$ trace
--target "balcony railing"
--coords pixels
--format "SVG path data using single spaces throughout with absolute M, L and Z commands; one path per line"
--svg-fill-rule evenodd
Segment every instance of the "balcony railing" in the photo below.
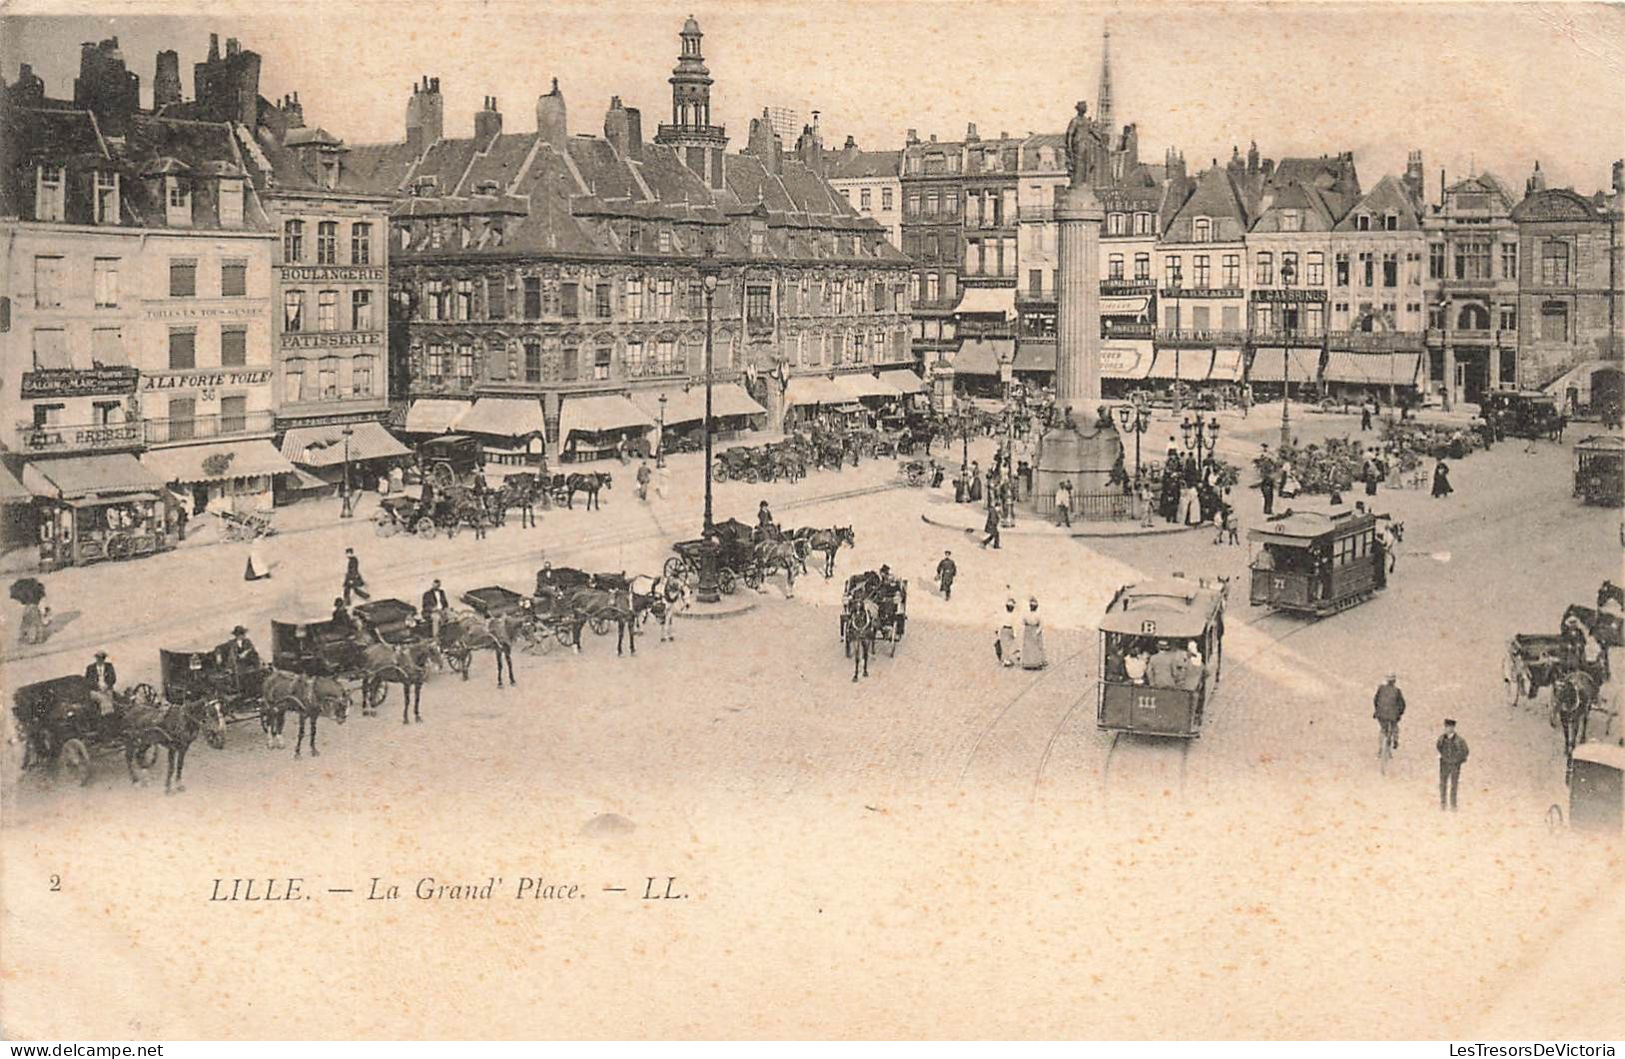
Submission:
M 1018 288 L 1016 292 L 1016 302 L 1018 306 L 1027 305 L 1035 305 L 1054 306 L 1057 301 L 1057 294 L 1053 289 L 1047 291 L 1043 290 L 1023 289 Z
M 148 445 L 158 445 L 188 441 L 270 433 L 274 430 L 274 414 L 270 409 L 229 416 L 208 414 L 180 418 L 174 417 L 145 420 L 145 440 Z
M 1148 339 L 1152 337 L 1155 329 L 1151 323 L 1142 321 L 1120 321 L 1109 318 L 1102 318 L 1102 337 L 1111 338 L 1134 339 Z
M 1475 329 L 1458 327 L 1445 329 L 1435 328 L 1428 328 L 1426 332 L 1426 341 L 1433 345 L 1441 345 L 1447 341 L 1453 344 L 1482 345 L 1493 345 L 1510 348 L 1517 346 L 1517 331 L 1513 329 Z
M 1357 352 L 1390 352 L 1416 350 L 1422 342 L 1424 336 L 1419 332 L 1361 332 L 1336 331 L 1328 333 L 1328 344 L 1333 349 Z
M 1325 342 L 1325 335 L 1321 333 L 1313 333 L 1300 330 L 1256 329 L 1251 334 L 1251 341 L 1256 345 L 1295 346 L 1300 347 L 1320 347 Z
M 1168 346 L 1241 345 L 1247 338 L 1247 332 L 1236 330 L 1214 329 L 1178 329 L 1156 328 L 1153 335 L 1157 342 Z
M 140 448 L 143 443 L 143 422 L 139 419 L 128 419 L 124 422 L 113 424 L 55 424 L 38 426 L 31 421 L 17 422 L 16 437 L 20 451 L 33 454 L 63 454 L 67 453 L 121 450 Z

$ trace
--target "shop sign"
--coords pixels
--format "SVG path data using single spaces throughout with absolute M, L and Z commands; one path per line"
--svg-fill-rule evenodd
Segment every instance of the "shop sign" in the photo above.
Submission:
M 363 332 L 307 332 L 283 333 L 281 345 L 283 349 L 306 349 L 338 347 L 382 345 L 384 339 L 382 332 L 371 331 Z
M 142 393 L 163 391 L 228 388 L 269 384 L 272 374 L 269 369 L 235 369 L 230 370 L 195 372 L 150 372 L 143 375 L 141 389 Z
M 91 369 L 55 369 L 26 372 L 22 374 L 20 395 L 23 400 L 48 398 L 111 394 L 126 394 L 135 392 L 139 371 L 132 367 L 104 367 Z
M 226 318 L 249 320 L 262 316 L 268 311 L 269 303 L 263 299 L 247 301 L 234 299 L 229 302 L 219 304 L 187 305 L 165 305 L 147 308 L 144 315 L 147 320 L 160 321 L 175 321 Z
M 1324 290 L 1310 289 L 1256 289 L 1251 292 L 1252 300 L 1256 302 L 1285 303 L 1324 302 L 1328 296 Z
M 286 282 L 382 282 L 385 277 L 385 270 L 381 267 L 288 266 L 281 266 L 282 279 Z
M 43 452 L 116 449 L 140 445 L 143 439 L 143 424 L 137 421 L 120 424 L 78 427 L 44 427 L 27 429 L 20 432 L 21 442 L 28 452 Z

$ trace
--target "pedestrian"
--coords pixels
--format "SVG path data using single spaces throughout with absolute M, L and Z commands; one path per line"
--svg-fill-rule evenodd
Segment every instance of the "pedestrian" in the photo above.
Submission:
M 359 560 L 355 553 L 353 548 L 346 548 L 346 570 L 343 583 L 343 600 L 346 605 L 351 601 L 352 596 L 358 596 L 364 600 L 370 599 L 370 595 L 365 588 L 365 582 L 360 569 Z
M 1072 496 L 1070 480 L 1064 480 L 1058 485 L 1055 497 L 1055 503 L 1058 519 L 1058 524 L 1070 528 L 1072 524 L 1071 514 Z
M 1433 498 L 1440 498 L 1449 496 L 1453 491 L 1449 478 L 1448 465 L 1442 460 L 1438 460 L 1434 470 L 1431 494 Z
M 931 468 L 931 486 L 933 489 L 940 488 L 946 475 L 943 466 L 933 459 L 930 464 Z
M 1015 610 L 1017 604 L 1013 596 L 1006 598 L 1003 612 L 999 616 L 996 627 L 995 654 L 1005 669 L 1014 666 L 1017 656 L 1015 634 L 1014 630 L 1016 621 Z
M 968 477 L 967 486 L 968 501 L 973 503 L 981 501 L 983 495 L 982 490 L 981 471 L 977 461 L 972 461 Z
M 439 579 L 434 579 L 430 589 L 422 594 L 420 612 L 430 624 L 433 642 L 439 644 L 445 614 L 449 608 L 449 602 Z
M 1386 681 L 1378 687 L 1374 695 L 1374 718 L 1379 721 L 1382 739 L 1390 750 L 1398 750 L 1398 730 L 1400 721 L 1406 708 L 1405 700 L 1402 692 L 1397 685 L 1397 673 L 1389 672 Z
M 939 561 L 936 570 L 936 575 L 941 593 L 945 601 L 951 600 L 952 587 L 957 574 L 957 567 L 952 557 L 951 550 L 945 550 L 943 559 Z
M 996 508 L 989 506 L 983 530 L 988 534 L 981 542 L 981 548 L 986 549 L 990 543 L 996 550 L 1001 548 L 1000 537 L 1000 515 Z
M 1029 598 L 1029 612 L 1023 618 L 1023 637 L 1021 653 L 1021 664 L 1025 670 L 1042 670 L 1048 665 L 1044 645 L 1042 622 L 1038 614 L 1038 602 L 1035 596 Z
M 1461 768 L 1470 753 L 1467 743 L 1457 732 L 1455 719 L 1445 719 L 1443 732 L 1435 743 L 1439 758 L 1439 795 L 1441 811 L 1447 809 L 1447 792 L 1449 811 L 1457 810 L 1457 797 Z
M 628 459 L 626 445 L 626 441 L 624 437 L 618 437 L 615 443 L 614 450 L 615 457 L 624 466 L 628 463 Z
M 1274 463 L 1270 456 L 1268 443 L 1261 445 L 1261 458 L 1264 462 L 1260 474 L 1259 488 L 1263 498 L 1263 513 L 1266 517 L 1273 515 L 1273 506 L 1275 491 Z
M 1370 496 L 1376 496 L 1380 478 L 1377 468 L 1377 463 L 1374 450 L 1370 450 L 1367 455 L 1362 466 L 1362 476 L 1365 486 L 1365 495 Z
M 185 542 L 186 538 L 187 528 L 190 516 L 187 506 L 183 503 L 176 506 L 176 522 L 179 542 Z
M 270 565 L 266 562 L 261 553 L 259 540 L 257 538 L 249 542 L 247 559 L 244 576 L 244 581 L 254 581 L 271 578 L 272 574 Z
M 647 504 L 649 485 L 653 475 L 646 460 L 640 462 L 635 476 L 638 487 L 638 498 Z
M 1027 459 L 1021 459 L 1017 465 L 1017 473 L 1021 486 L 1018 500 L 1032 497 L 1033 481 L 1033 468 Z
M 958 504 L 966 502 L 966 476 L 962 467 L 962 472 L 954 477 L 954 502 Z
M 24 604 L 22 616 L 20 620 L 18 642 L 22 645 L 35 645 L 44 643 L 49 638 L 51 621 L 50 608 L 44 606 L 42 600 Z
M 1372 410 L 1369 402 L 1362 400 L 1361 405 L 1361 419 L 1360 430 L 1363 432 L 1369 431 L 1372 426 Z
M 1137 487 L 1141 515 L 1140 524 L 1142 528 L 1151 528 L 1154 524 L 1156 509 L 1149 479 L 1142 479 Z

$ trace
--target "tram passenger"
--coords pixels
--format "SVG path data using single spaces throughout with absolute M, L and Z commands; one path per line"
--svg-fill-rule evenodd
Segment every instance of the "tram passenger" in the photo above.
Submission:
M 1137 685 L 1144 685 L 1147 680 L 1147 660 L 1141 647 L 1136 643 L 1130 645 L 1123 659 L 1122 664 L 1125 675 L 1129 683 Z
M 1146 665 L 1146 682 L 1149 686 L 1163 688 L 1174 688 L 1180 686 L 1179 678 L 1186 663 L 1184 653 L 1175 650 L 1170 642 L 1158 640 L 1156 652 L 1151 656 Z
M 1199 689 L 1204 673 L 1204 663 L 1197 640 L 1190 640 L 1186 646 L 1186 662 L 1180 686 L 1187 691 L 1195 691 Z

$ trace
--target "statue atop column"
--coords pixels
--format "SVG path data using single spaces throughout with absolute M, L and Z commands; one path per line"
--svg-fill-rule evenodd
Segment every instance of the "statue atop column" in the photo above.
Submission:
M 1071 187 L 1090 187 L 1107 156 L 1107 144 L 1096 123 L 1087 113 L 1087 102 L 1079 100 L 1076 105 L 1076 113 L 1068 126 L 1063 144 Z

